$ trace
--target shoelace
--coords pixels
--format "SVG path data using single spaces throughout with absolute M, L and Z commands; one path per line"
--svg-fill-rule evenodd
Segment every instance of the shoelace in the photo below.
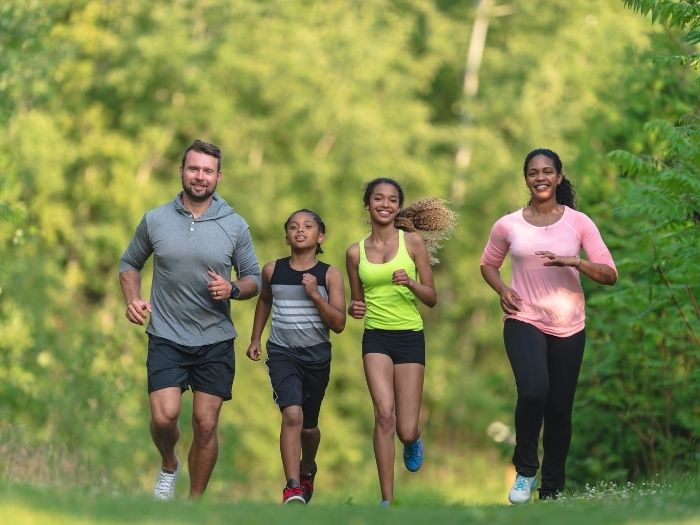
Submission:
M 171 474 L 161 471 L 158 481 L 156 490 L 160 493 L 167 494 L 171 491 L 176 478 L 176 474 Z
M 515 486 L 516 490 L 526 490 L 529 486 L 530 484 L 526 477 L 518 475 L 516 481 Z
M 409 457 L 413 457 L 417 456 L 420 450 L 420 444 L 418 440 L 413 443 L 413 444 L 409 445 L 407 450 Z
M 295 488 L 286 487 L 283 493 L 283 498 L 285 501 L 291 497 L 294 496 L 301 496 L 303 499 L 303 491 L 301 487 L 293 487 Z

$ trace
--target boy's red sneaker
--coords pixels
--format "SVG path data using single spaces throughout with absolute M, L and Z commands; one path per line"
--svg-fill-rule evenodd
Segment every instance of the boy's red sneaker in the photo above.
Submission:
M 317 472 L 317 466 L 315 461 L 313 467 L 310 473 L 300 475 L 301 481 L 301 487 L 303 492 L 303 496 L 307 504 L 312 497 L 314 489 L 314 482 L 315 476 Z
M 287 481 L 287 486 L 283 490 L 283 504 L 294 503 L 298 503 L 305 504 L 306 502 L 302 489 L 298 482 L 293 479 Z

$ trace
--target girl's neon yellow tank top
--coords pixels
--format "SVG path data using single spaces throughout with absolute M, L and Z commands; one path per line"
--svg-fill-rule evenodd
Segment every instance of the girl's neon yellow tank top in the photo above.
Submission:
M 367 307 L 365 318 L 365 328 L 392 330 L 412 330 L 417 331 L 423 329 L 423 322 L 417 307 L 417 298 L 406 286 L 392 284 L 392 275 L 395 270 L 404 269 L 413 280 L 417 279 L 417 273 L 415 263 L 408 252 L 405 245 L 405 232 L 399 229 L 399 244 L 396 256 L 391 260 L 385 263 L 372 263 L 367 260 L 365 249 L 365 241 L 368 237 L 363 238 L 359 243 L 359 276 L 363 285 L 365 303 Z

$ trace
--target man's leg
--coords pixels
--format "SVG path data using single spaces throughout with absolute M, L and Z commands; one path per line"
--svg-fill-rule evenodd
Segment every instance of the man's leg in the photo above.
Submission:
M 180 436 L 178 420 L 180 414 L 181 392 L 180 387 L 168 387 L 149 393 L 149 399 L 151 412 L 150 429 L 152 438 L 162 458 L 162 468 L 169 471 L 175 472 L 178 467 L 175 451 L 175 446 Z
M 190 480 L 190 498 L 196 498 L 203 494 L 207 486 L 218 456 L 218 442 L 217 431 L 219 415 L 223 401 L 221 397 L 197 391 L 194 395 L 192 423 L 194 434 L 188 457 Z

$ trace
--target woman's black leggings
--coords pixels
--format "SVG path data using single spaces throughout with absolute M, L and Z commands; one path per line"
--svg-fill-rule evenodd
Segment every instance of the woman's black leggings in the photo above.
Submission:
M 544 425 L 543 438 L 543 454 L 540 495 L 552 493 L 563 490 L 565 483 L 565 464 L 571 441 L 571 417 L 576 387 L 585 345 L 585 329 L 569 337 L 558 337 L 546 334 L 533 325 L 512 319 L 506 319 L 504 326 L 504 339 L 506 351 L 515 377 L 518 395 L 515 415 L 516 443 L 513 462 L 517 472 L 523 476 L 534 477 L 539 467 L 538 448 L 540 430 Z

